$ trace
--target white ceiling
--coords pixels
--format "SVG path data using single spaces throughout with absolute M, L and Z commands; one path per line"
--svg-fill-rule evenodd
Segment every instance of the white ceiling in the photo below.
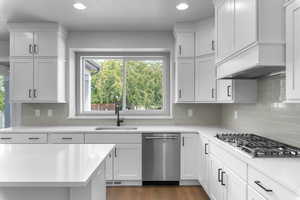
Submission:
M 20 22 L 45 21 L 58 22 L 64 25 L 68 30 L 75 31 L 160 31 L 171 30 L 176 21 L 192 21 L 208 17 L 213 15 L 213 7 L 212 0 L 189 0 L 190 8 L 185 11 L 177 11 L 175 7 L 179 0 L 81 0 L 88 8 L 83 11 L 75 10 L 72 6 L 75 0 L 0 0 L 0 40 L 8 39 L 8 34 L 6 28 L 6 22 Z

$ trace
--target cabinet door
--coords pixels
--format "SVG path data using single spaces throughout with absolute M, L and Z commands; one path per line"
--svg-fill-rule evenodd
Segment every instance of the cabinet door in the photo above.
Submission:
M 43 60 L 43 59 L 36 58 L 35 61 L 34 74 L 34 100 L 42 102 L 57 102 L 58 86 L 58 79 L 57 64 L 56 59 L 47 59 Z
M 200 101 L 208 102 L 215 101 L 215 86 L 216 80 L 214 62 L 214 58 L 204 59 L 197 58 L 196 61 L 196 65 L 195 69 L 196 73 L 195 74 L 195 97 L 196 101 Z
M 198 152 L 197 153 L 198 147 L 198 139 L 199 135 L 197 134 L 182 134 L 181 137 L 181 180 L 197 180 L 198 178 L 198 168 L 196 160 Z
M 194 57 L 195 55 L 195 34 L 193 33 L 177 33 L 176 36 L 177 50 L 176 48 L 177 53 L 177 57 Z
M 217 91 L 217 97 L 218 101 L 232 101 L 233 99 L 233 80 L 217 80 L 217 86 L 218 84 Z
M 194 101 L 194 93 L 195 77 L 194 70 L 195 72 L 194 63 L 194 59 L 179 59 L 177 65 L 177 101 L 180 102 L 189 102 Z
M 13 38 L 11 38 L 11 56 L 17 56 L 24 57 L 24 56 L 28 57 L 32 57 L 33 55 L 33 32 L 15 32 L 11 35 L 13 35 Z
M 51 57 L 59 55 L 58 54 L 58 34 L 55 32 L 35 32 L 34 35 L 34 51 L 35 55 L 42 56 L 47 56 Z
M 225 0 L 219 4 L 216 8 L 216 15 L 217 35 L 217 57 L 221 59 L 229 55 L 233 52 L 234 48 L 234 0 Z
M 214 22 L 212 17 L 211 19 L 205 20 L 203 20 L 197 24 L 197 30 L 195 36 L 196 44 L 196 48 L 195 46 L 196 51 L 195 55 L 197 56 L 201 56 L 206 54 L 214 52 L 214 39 L 215 41 L 214 34 Z
M 11 101 L 23 101 L 28 102 L 32 100 L 33 94 L 33 74 L 34 76 L 33 67 L 34 69 L 33 64 L 34 66 L 32 59 L 27 59 L 29 60 L 22 60 L 12 61 L 10 67 L 11 65 L 10 74 L 11 72 L 10 78 L 11 76 L 11 83 L 10 88 L 11 86 L 10 92 L 11 90 L 10 97 Z
M 200 169 L 199 177 L 200 175 L 199 181 L 202 186 L 206 192 L 207 193 L 209 194 L 209 170 L 210 166 L 209 151 L 209 144 L 208 139 L 202 136 L 200 136 L 200 146 L 201 148 L 200 153 L 201 153 L 200 158 L 200 162 L 199 164 L 200 166 L 199 171 Z
M 287 7 L 286 14 L 286 92 L 288 100 L 295 100 L 300 101 L 300 45 L 300 1 L 295 1 Z
M 222 187 L 225 187 L 224 194 L 224 200 L 246 200 L 247 198 L 247 184 L 235 174 L 230 170 L 227 168 L 226 168 L 222 171 L 226 172 L 223 175 L 223 181 L 225 185 Z
M 220 180 L 221 176 L 221 173 L 223 169 L 221 164 L 218 159 L 211 155 L 210 158 L 210 174 L 209 178 L 210 192 L 210 199 L 215 200 L 223 200 L 223 190 L 224 190 Z M 241 198 L 240 200 L 242 200 Z
M 113 180 L 113 156 L 114 150 L 110 153 L 109 154 L 107 158 L 106 157 L 105 166 L 105 180 Z
M 262 196 L 249 186 L 248 187 L 248 200 L 267 200 Z
M 256 20 L 257 13 L 256 0 L 235 0 L 235 50 L 239 50 L 256 41 L 257 35 L 257 18 Z
M 117 180 L 141 180 L 141 144 L 118 144 L 116 147 L 115 151 L 114 166 L 114 179 Z

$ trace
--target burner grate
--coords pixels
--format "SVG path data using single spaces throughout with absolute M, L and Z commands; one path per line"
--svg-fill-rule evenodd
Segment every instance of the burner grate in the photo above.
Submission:
M 274 158 L 278 157 L 282 158 L 289 157 L 300 157 L 300 148 L 294 147 L 268 138 L 253 134 L 245 133 L 227 133 L 225 134 L 217 134 L 216 136 L 218 139 L 228 143 L 255 157 L 267 157 Z

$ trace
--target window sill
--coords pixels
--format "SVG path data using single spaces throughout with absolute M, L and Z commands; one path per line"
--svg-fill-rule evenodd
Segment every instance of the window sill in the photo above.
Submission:
M 172 119 L 175 117 L 169 115 L 153 116 L 122 116 L 121 114 L 120 118 L 126 120 L 138 120 L 155 119 Z M 77 116 L 68 116 L 67 120 L 68 119 L 83 119 L 81 120 L 88 119 L 101 119 L 105 120 L 114 119 L 115 121 L 116 117 L 117 116 L 94 116 L 81 115 Z

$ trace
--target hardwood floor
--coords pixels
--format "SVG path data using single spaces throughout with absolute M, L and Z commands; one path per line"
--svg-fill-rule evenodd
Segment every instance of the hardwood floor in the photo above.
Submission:
M 209 200 L 209 199 L 202 187 L 198 186 L 180 186 L 182 187 L 174 186 L 146 186 L 142 187 L 107 187 L 107 200 Z

